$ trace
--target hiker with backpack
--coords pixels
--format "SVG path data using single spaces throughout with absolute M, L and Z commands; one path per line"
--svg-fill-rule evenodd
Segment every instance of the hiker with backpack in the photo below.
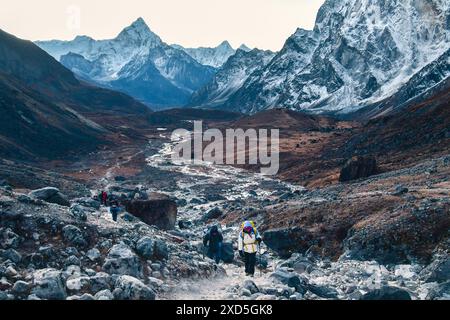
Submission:
M 102 206 L 107 206 L 108 195 L 106 191 L 102 191 L 99 196 L 100 201 Z
M 213 226 L 206 234 L 203 239 L 203 245 L 208 248 L 207 252 L 207 256 L 215 261 L 218 265 L 221 259 L 221 253 L 223 240 L 223 236 L 219 230 L 217 226 Z
M 259 251 L 260 246 L 262 239 L 259 234 L 256 227 L 254 222 L 250 221 L 245 221 L 242 225 L 238 240 L 238 247 L 240 256 L 244 259 L 245 265 L 245 272 L 247 276 L 254 276 L 257 257 L 256 256 Z
M 118 201 L 117 200 L 113 200 L 111 203 L 110 212 L 112 215 L 113 221 L 116 222 L 117 222 L 118 215 L 121 209 L 120 210 L 120 205 Z

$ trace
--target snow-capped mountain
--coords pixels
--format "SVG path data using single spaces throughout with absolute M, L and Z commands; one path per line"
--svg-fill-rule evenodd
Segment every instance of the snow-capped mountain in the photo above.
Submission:
M 217 73 L 210 83 L 193 94 L 190 105 L 194 106 L 213 107 L 219 106 L 225 102 L 229 97 L 239 90 L 249 76 L 258 70 L 261 70 L 275 55 L 275 53 L 268 51 L 264 51 L 256 49 L 250 51 L 238 49 L 236 53 L 229 58 L 228 60 Z
M 172 47 L 163 42 L 159 36 L 152 32 L 143 19 L 141 17 L 131 25 L 123 30 L 115 39 L 107 40 L 97 40 L 84 36 L 77 37 L 72 41 L 51 41 L 37 42 L 36 44 L 49 53 L 81 78 L 108 87 L 123 91 L 152 106 L 179 106 L 187 103 L 192 93 L 203 86 L 211 80 L 215 73 L 214 68 L 202 65 L 183 51 Z
M 205 47 L 193 48 L 185 48 L 179 45 L 172 45 L 176 48 L 184 51 L 192 57 L 198 62 L 203 65 L 211 66 L 215 68 L 220 68 L 230 57 L 236 53 L 236 50 L 230 45 L 228 41 L 223 41 L 219 46 L 212 48 Z M 245 49 L 245 51 L 251 51 L 248 47 L 242 44 L 241 48 Z
M 450 2 L 445 0 L 327 0 L 318 12 L 315 27 L 312 31 L 298 29 L 286 42 L 285 46 L 264 69 L 251 75 L 244 84 L 222 107 L 249 113 L 276 107 L 283 107 L 314 112 L 334 112 L 347 113 L 381 101 L 393 95 L 416 74 L 443 54 L 450 46 Z

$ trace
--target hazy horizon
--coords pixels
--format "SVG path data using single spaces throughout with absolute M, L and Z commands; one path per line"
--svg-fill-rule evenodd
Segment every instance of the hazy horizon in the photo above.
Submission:
M 324 0 L 242 0 L 221 1 L 217 0 L 130 0 L 126 2 L 113 2 L 105 0 L 90 1 L 86 0 L 62 0 L 58 1 L 46 0 L 35 2 L 17 0 L 12 3 L 4 4 L 0 13 L 1 29 L 22 38 L 34 41 L 39 40 L 72 40 L 78 35 L 86 35 L 98 40 L 114 38 L 124 28 L 141 16 L 151 29 L 167 43 L 182 45 L 186 47 L 214 47 L 227 39 L 235 49 L 242 44 L 263 49 L 280 50 L 286 39 L 298 28 L 312 29 L 317 12 Z

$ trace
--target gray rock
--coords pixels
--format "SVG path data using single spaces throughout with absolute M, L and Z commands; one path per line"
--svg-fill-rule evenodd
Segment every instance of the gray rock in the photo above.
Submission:
M 219 219 L 223 214 L 222 209 L 221 211 L 218 207 L 214 208 L 209 211 L 202 217 L 202 221 L 207 221 L 215 219 Z
M 12 293 L 17 296 L 26 296 L 29 294 L 31 287 L 31 286 L 28 282 L 22 281 L 18 281 L 16 282 L 15 282 L 12 289 Z
M 101 255 L 100 251 L 98 249 L 94 248 L 92 249 L 90 249 L 86 254 L 86 255 L 88 258 L 90 260 L 94 262 L 100 259 Z
M 90 278 L 91 288 L 93 292 L 95 292 L 112 289 L 111 288 L 112 280 L 110 275 L 106 273 L 102 272 L 100 272 L 95 275 L 91 277 Z
M 14 249 L 8 249 L 3 252 L 2 256 L 5 260 L 9 260 L 15 263 L 16 264 L 22 261 L 22 255 Z
M 169 257 L 169 250 L 167 245 L 164 241 L 160 240 L 155 240 L 154 251 L 154 258 L 158 260 L 162 260 L 170 258 Z
M 286 271 L 286 270 L 279 269 L 272 273 L 270 277 L 280 282 L 281 283 L 293 288 L 298 292 L 302 294 L 306 293 L 308 284 L 307 280 L 294 273 Z
M 73 225 L 66 225 L 62 230 L 63 238 L 68 245 L 73 245 L 79 247 L 83 247 L 87 246 L 87 242 L 84 237 L 83 232 L 77 227 Z
M 72 205 L 70 209 L 70 214 L 76 219 L 80 221 L 87 221 L 87 213 L 83 207 L 79 205 L 75 204 L 76 205 Z
M 338 295 L 339 293 L 335 289 L 325 286 L 318 285 L 314 284 L 309 284 L 308 286 L 308 290 L 314 294 L 322 298 L 331 299 L 338 299 Z
M 142 266 L 139 257 L 132 251 L 130 247 L 124 244 L 119 244 L 112 247 L 107 257 L 103 266 L 104 271 L 110 274 L 127 275 L 135 277 L 141 277 L 142 273 Z
M 91 208 L 95 210 L 99 210 L 101 206 L 100 202 L 96 200 L 89 198 L 81 198 L 74 200 L 74 204 L 75 203 L 82 206 L 83 207 Z
M 242 288 L 240 292 L 240 295 L 244 297 L 249 297 L 253 294 L 250 291 L 250 290 L 243 288 Z
M 54 269 L 42 269 L 37 271 L 33 274 L 34 278 L 33 283 L 33 288 L 31 293 L 42 299 L 55 300 L 62 300 L 66 299 L 67 295 L 65 288 L 63 284 L 61 276 L 61 272 Z
M 149 237 L 143 237 L 137 242 L 136 246 L 136 250 L 139 255 L 147 259 L 151 259 L 153 257 L 155 244 L 153 240 Z
M 254 282 L 250 280 L 246 280 L 243 285 L 242 287 L 245 289 L 246 289 L 253 294 L 261 292 Z
M 67 197 L 60 192 L 59 189 L 51 187 L 47 187 L 45 188 L 36 190 L 29 192 L 29 196 L 36 199 L 42 200 L 46 202 L 51 203 L 58 204 L 62 206 L 70 206 L 70 203 Z
M 19 246 L 20 242 L 20 237 L 10 229 L 6 228 L 0 235 L 0 246 L 5 249 L 10 248 L 16 248 Z
M 96 300 L 100 300 L 107 301 L 114 300 L 114 297 L 111 291 L 109 290 L 104 290 L 97 292 L 94 297 L 95 299 Z
M 409 293 L 405 290 L 397 287 L 386 286 L 382 287 L 383 288 L 373 290 L 363 295 L 360 299 L 361 300 L 411 300 L 411 297 Z
M 114 294 L 114 298 L 118 300 L 155 300 L 156 296 L 154 291 L 139 280 L 133 277 L 124 275 L 126 276 L 120 276 L 117 280 L 115 286 Z
M 399 196 L 405 194 L 409 192 L 409 191 L 410 190 L 402 185 L 397 185 L 395 188 L 394 193 L 393 191 L 392 195 L 397 196 Z
M 79 277 L 70 278 L 66 281 L 66 285 L 67 291 L 73 294 L 82 293 L 80 292 L 85 292 L 90 289 L 91 285 L 90 278 L 86 276 L 83 276 Z
M 81 262 L 79 258 L 75 256 L 69 256 L 64 262 L 64 266 L 81 266 Z

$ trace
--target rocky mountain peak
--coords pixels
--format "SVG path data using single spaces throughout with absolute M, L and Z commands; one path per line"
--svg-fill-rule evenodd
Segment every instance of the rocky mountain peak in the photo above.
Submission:
M 143 18 L 139 18 L 130 25 L 131 26 L 126 27 L 117 37 L 119 39 L 130 39 L 140 41 L 150 40 L 151 42 L 162 43 L 161 38 L 151 31 L 151 30 Z

